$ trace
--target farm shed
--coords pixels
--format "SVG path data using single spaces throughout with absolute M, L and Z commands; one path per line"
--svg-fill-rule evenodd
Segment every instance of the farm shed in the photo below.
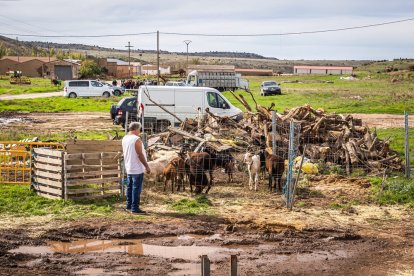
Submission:
M 59 77 L 59 79 L 63 80 L 76 78 L 78 70 L 80 65 L 76 63 L 59 60 L 55 58 L 44 57 L 12 56 L 4 56 L 0 61 L 0 74 L 4 74 L 10 71 L 22 71 L 23 75 L 30 77 L 45 77 L 43 76 Z
M 141 71 L 143 75 L 157 75 L 157 66 L 155 65 L 148 64 L 142 66 Z M 171 68 L 170 66 L 160 65 L 159 70 L 160 70 L 160 74 L 171 74 Z
M 353 67 L 328 66 L 294 66 L 293 73 L 299 75 L 335 75 L 352 74 L 353 72 Z
M 101 58 L 98 62 L 100 66 L 105 67 L 108 71 L 108 75 L 118 78 L 128 78 L 134 75 L 140 75 L 141 73 L 141 64 L 138 62 L 130 62 L 130 66 L 128 62 L 122 60 L 111 58 Z
M 233 65 L 189 65 L 187 70 L 187 74 L 193 71 L 204 72 L 228 72 L 235 73 L 235 66 Z
M 251 68 L 253 69 L 235 69 L 235 72 L 240 74 L 243 76 L 273 76 L 273 70 L 271 69 L 257 69 Z
M 43 75 L 47 75 L 60 80 L 64 80 L 77 79 L 78 77 L 78 73 L 80 68 L 80 64 L 75 62 L 66 61 L 60 60 L 55 60 L 45 64 L 44 67 Z

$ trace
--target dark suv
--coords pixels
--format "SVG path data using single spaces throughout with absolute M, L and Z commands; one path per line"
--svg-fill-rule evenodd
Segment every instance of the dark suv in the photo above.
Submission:
M 278 84 L 274 81 L 263 81 L 261 85 L 261 96 L 274 95 L 279 95 L 281 94 L 281 90 Z
M 126 112 L 128 112 L 128 122 L 135 121 L 137 121 L 137 98 L 135 97 L 128 97 L 121 99 L 116 105 L 114 104 L 111 105 L 110 112 L 113 123 L 117 125 L 122 125 L 123 128 L 125 124 Z

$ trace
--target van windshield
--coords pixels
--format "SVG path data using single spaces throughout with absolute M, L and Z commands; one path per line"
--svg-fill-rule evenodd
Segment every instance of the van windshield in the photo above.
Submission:
M 96 87 L 101 87 L 104 85 L 102 83 L 95 81 L 91 81 L 91 86 Z
M 210 107 L 217 108 L 222 108 L 224 109 L 229 108 L 229 107 L 226 101 L 218 94 L 214 92 L 207 92 L 207 100 Z

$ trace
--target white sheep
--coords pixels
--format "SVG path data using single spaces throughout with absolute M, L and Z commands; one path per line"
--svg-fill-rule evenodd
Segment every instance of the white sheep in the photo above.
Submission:
M 156 160 L 161 158 L 166 159 L 167 159 L 170 161 L 175 158 L 178 157 L 178 153 L 176 151 L 170 150 L 171 151 L 163 150 L 152 150 L 148 152 L 152 160 Z
M 248 171 L 249 175 L 249 189 L 252 190 L 253 188 L 253 180 L 255 185 L 254 190 L 257 191 L 257 185 L 258 187 L 260 168 L 261 166 L 260 157 L 258 154 L 254 155 L 251 153 L 247 152 L 244 157 L 243 161 L 247 166 Z M 253 179 L 254 176 L 254 181 Z
M 151 161 L 149 161 L 147 162 L 149 167 L 150 167 L 151 172 L 148 176 L 155 181 L 156 180 L 160 180 L 161 176 L 163 175 L 163 171 L 170 161 L 169 159 L 165 158 L 158 158 L 158 159 Z

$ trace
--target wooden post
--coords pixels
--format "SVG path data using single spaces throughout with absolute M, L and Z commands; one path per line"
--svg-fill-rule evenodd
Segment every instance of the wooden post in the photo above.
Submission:
M 273 155 L 276 155 L 276 112 L 274 111 L 272 111 L 272 151 Z
M 102 179 L 101 186 L 101 194 L 103 197 L 104 193 L 104 183 L 103 179 L 104 177 L 102 173 L 103 173 L 103 158 L 104 156 L 102 151 L 100 154 L 100 166 L 101 176 L 100 178 Z
M 231 255 L 231 276 L 237 276 L 237 255 Z
M 410 155 L 409 144 L 409 133 L 408 116 L 408 112 L 406 111 L 404 112 L 405 124 L 405 176 L 406 178 L 410 178 L 410 158 L 409 153 Z
M 65 152 L 62 151 L 61 153 L 62 163 L 61 174 L 62 192 L 62 196 L 61 194 L 62 199 L 65 199 L 66 191 L 66 172 L 65 164 L 66 164 L 65 156 Z
M 208 255 L 202 255 L 201 258 L 201 276 L 210 276 L 210 261 L 207 256 Z
M 126 115 L 124 124 L 125 128 L 125 134 L 127 134 L 128 130 L 128 118 L 129 114 L 128 111 L 126 111 Z
M 64 188 L 64 200 L 66 200 L 68 199 L 67 190 L 67 154 L 68 153 L 64 152 L 64 156 L 63 157 L 64 161 L 63 168 L 64 179 L 62 187 L 63 190 Z

